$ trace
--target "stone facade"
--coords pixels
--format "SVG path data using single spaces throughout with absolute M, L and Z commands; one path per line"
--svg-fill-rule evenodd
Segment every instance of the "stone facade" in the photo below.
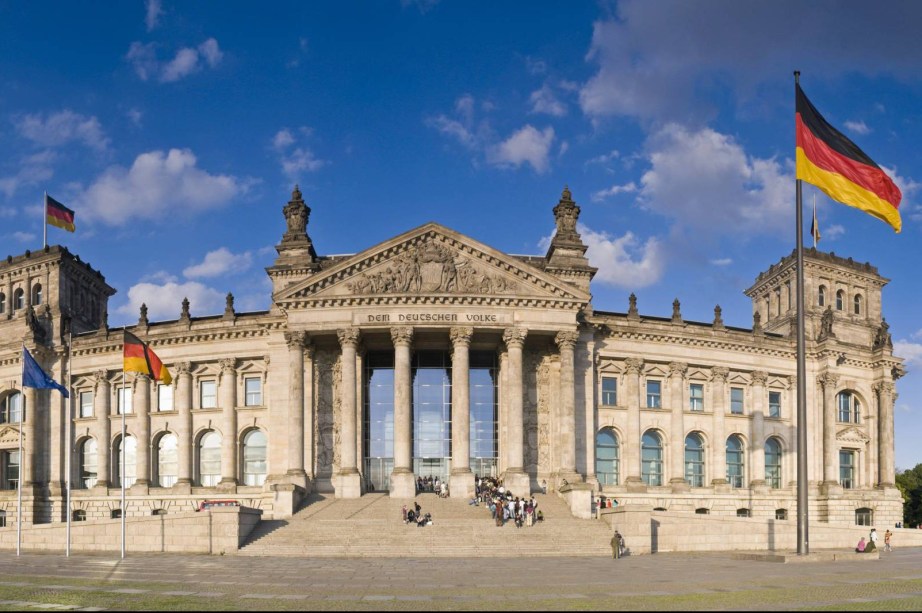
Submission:
M 677 299 L 670 318 L 642 316 L 632 295 L 626 313 L 593 310 L 589 286 L 594 274 L 576 225 L 580 210 L 566 188 L 553 210 L 558 230 L 545 256 L 510 256 L 432 222 L 351 256 L 320 256 L 307 232 L 310 211 L 297 187 L 283 210 L 286 226 L 269 276 L 274 287 L 269 311 L 237 314 L 229 294 L 224 314 L 200 317 L 185 300 L 175 321 L 149 322 L 145 307 L 130 331 L 148 343 L 174 374 L 171 386 L 121 371 L 123 334 L 107 325 L 107 299 L 115 292 L 98 272 L 62 247 L 53 247 L 0 261 L 0 371 L 2 482 L 0 509 L 14 519 L 18 407 L 24 405 L 22 473 L 28 523 L 64 522 L 67 470 L 75 487 L 72 508 L 81 518 L 108 519 L 119 512 L 123 410 L 129 452 L 127 514 L 140 516 L 193 510 L 205 499 L 233 499 L 275 518 L 290 515 L 306 492 L 321 490 L 352 499 L 374 488 L 404 499 L 415 494 L 417 477 L 435 473 L 450 484 L 451 497 L 468 498 L 477 473 L 499 475 L 515 493 L 546 487 L 566 498 L 577 517 L 590 514 L 592 494 L 654 509 L 771 518 L 795 514 L 796 421 L 793 256 L 771 266 L 747 292 L 753 302 L 753 329 L 726 327 L 717 306 L 713 323 L 686 322 Z M 900 520 L 901 502 L 893 483 L 893 403 L 902 361 L 895 357 L 882 313 L 881 290 L 886 283 L 874 267 L 816 251 L 806 253 L 808 417 L 811 516 L 815 521 L 854 524 L 859 516 L 884 525 Z M 70 381 L 72 404 L 55 392 L 19 389 L 20 349 L 23 342 L 57 381 Z M 67 423 L 75 453 L 66 457 Z

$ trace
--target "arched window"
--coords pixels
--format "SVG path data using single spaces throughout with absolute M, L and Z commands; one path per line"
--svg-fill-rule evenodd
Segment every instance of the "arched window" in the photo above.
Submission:
M 845 295 L 843 290 L 838 290 L 836 294 L 836 310 L 840 311 L 844 310 Z
M 765 444 L 765 466 L 766 480 L 770 488 L 777 489 L 781 487 L 782 451 L 781 445 L 777 439 L 773 438 L 768 438 Z
M 736 513 L 737 517 L 744 518 L 750 518 L 751 516 L 751 510 L 747 508 L 739 508 Z
M 663 477 L 663 450 L 662 439 L 656 432 L 648 431 L 642 436 L 642 478 L 645 483 L 650 486 L 658 486 L 662 485 Z
M 13 298 L 13 309 L 18 310 L 24 308 L 24 294 L 23 289 L 19 288 L 14 291 Z
M 265 480 L 267 471 L 267 437 L 261 430 L 253 430 L 245 435 L 243 442 L 243 470 L 244 484 L 251 486 L 262 486 Z
M 0 423 L 21 423 L 23 415 L 23 395 L 19 392 L 15 391 L 0 399 Z
M 690 433 L 685 440 L 685 477 L 686 481 L 690 487 L 704 487 L 704 448 L 701 436 L 695 433 Z
M 826 306 L 826 287 L 820 284 L 818 291 L 818 306 L 822 307 Z
M 859 508 L 855 510 L 855 524 L 859 526 L 873 526 L 873 510 L 870 508 Z
M 129 487 L 134 484 L 137 477 L 136 473 L 137 455 L 137 440 L 132 436 L 128 436 L 125 440 L 124 451 L 122 441 L 120 438 L 115 448 L 115 460 L 113 463 L 112 471 L 114 476 L 113 483 L 121 484 L 122 480 L 121 476 L 123 459 L 124 459 L 124 486 Z
M 4 293 L 0 292 L 0 314 L 1 314 L 5 313 L 6 309 L 6 297 Z
M 862 315 L 862 302 L 863 300 L 861 294 L 855 294 L 853 301 L 853 309 L 855 315 Z
M 2 470 L 2 484 L 2 489 L 9 490 L 14 490 L 18 488 L 20 469 L 20 454 L 18 450 L 0 452 L 0 470 Z
M 213 431 L 208 431 L 200 438 L 198 450 L 199 454 L 198 470 L 199 476 L 199 484 L 206 487 L 211 487 L 215 486 L 219 483 L 221 475 L 221 436 Z
M 787 520 L 788 518 L 788 513 L 787 509 L 776 509 L 775 514 L 775 519 L 778 520 Z
M 743 488 L 745 473 L 744 456 L 744 448 L 742 440 L 736 435 L 732 435 L 727 439 L 726 452 L 727 479 L 731 487 L 736 488 Z
M 596 442 L 596 476 L 599 481 L 600 485 L 619 485 L 619 467 L 620 451 L 618 439 L 616 433 L 610 428 L 603 428 L 597 433 Z
M 710 513 L 710 509 L 706 508 L 696 508 L 695 510 L 695 514 L 704 515 L 709 515 Z
M 113 519 L 120 519 L 122 515 L 121 509 L 112 509 L 110 512 L 110 518 Z
M 98 446 L 96 440 L 91 438 L 87 438 L 79 444 L 78 451 L 78 464 L 80 472 L 78 482 L 82 488 L 87 489 L 94 487 L 97 483 L 98 471 L 97 473 L 98 461 Z
M 851 423 L 860 423 L 860 402 L 855 394 L 849 391 L 844 391 L 837 394 L 838 417 L 838 422 Z
M 780 316 L 782 312 L 781 287 L 775 289 L 776 310 L 776 314 Z
M 41 284 L 35 284 L 32 289 L 32 306 L 38 306 L 42 304 L 43 290 Z
M 167 433 L 159 438 L 157 448 L 157 465 L 158 485 L 161 487 L 171 487 L 176 483 L 178 476 L 178 446 L 177 437 L 171 433 Z

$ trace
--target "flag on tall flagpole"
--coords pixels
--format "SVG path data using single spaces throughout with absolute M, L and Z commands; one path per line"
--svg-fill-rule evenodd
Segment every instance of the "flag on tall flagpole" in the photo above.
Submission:
M 75 226 L 74 222 L 75 216 L 75 212 L 57 201 L 46 193 L 45 196 L 45 203 L 46 223 L 69 232 L 75 232 Z
M 168 385 L 173 381 L 171 375 L 158 356 L 143 342 L 138 337 L 125 330 L 124 335 L 124 348 L 123 353 L 124 361 L 123 372 L 134 372 L 148 375 L 153 379 Z
M 901 219 L 899 210 L 902 194 L 890 177 L 853 142 L 829 124 L 811 103 L 797 83 L 796 88 L 796 178 L 816 186 L 834 200 L 859 209 L 891 225 L 898 234 L 901 230 Z
M 817 244 L 821 238 L 820 230 L 819 230 L 817 218 L 816 213 L 816 198 L 814 193 L 813 208 L 813 217 L 811 227 L 811 234 L 813 238 L 813 244 L 814 250 L 817 246 Z
M 41 368 L 25 346 L 23 346 L 22 365 L 22 386 L 38 389 L 57 389 L 65 398 L 69 397 L 68 390 L 62 385 L 57 382 Z

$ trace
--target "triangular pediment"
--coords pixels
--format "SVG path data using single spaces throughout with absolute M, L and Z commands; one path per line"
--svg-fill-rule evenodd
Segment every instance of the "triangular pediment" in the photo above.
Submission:
M 329 269 L 284 289 L 274 297 L 277 304 L 295 307 L 319 303 L 325 306 L 375 304 L 432 304 L 436 297 L 456 303 L 482 304 L 495 301 L 505 304 L 524 303 L 542 306 L 548 303 L 580 305 L 590 302 L 588 294 L 541 270 L 440 225 L 430 223 L 387 241 L 337 263 Z
M 19 430 L 9 426 L 7 426 L 0 429 L 0 446 L 4 447 L 8 447 L 12 445 L 18 445 L 19 441 Z
M 859 428 L 852 426 L 838 431 L 836 437 L 838 441 L 850 443 L 858 443 L 865 444 L 870 442 L 870 437 Z

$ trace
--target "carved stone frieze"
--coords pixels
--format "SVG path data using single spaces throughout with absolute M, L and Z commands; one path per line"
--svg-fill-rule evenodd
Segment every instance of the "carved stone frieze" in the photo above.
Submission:
M 318 350 L 315 357 L 316 375 L 314 382 L 314 396 L 316 400 L 317 419 L 315 421 L 314 439 L 316 443 L 316 470 L 318 475 L 329 476 L 333 474 L 334 468 L 339 465 L 338 427 L 339 423 L 339 391 L 341 383 L 340 369 L 341 365 L 339 352 L 327 350 Z

